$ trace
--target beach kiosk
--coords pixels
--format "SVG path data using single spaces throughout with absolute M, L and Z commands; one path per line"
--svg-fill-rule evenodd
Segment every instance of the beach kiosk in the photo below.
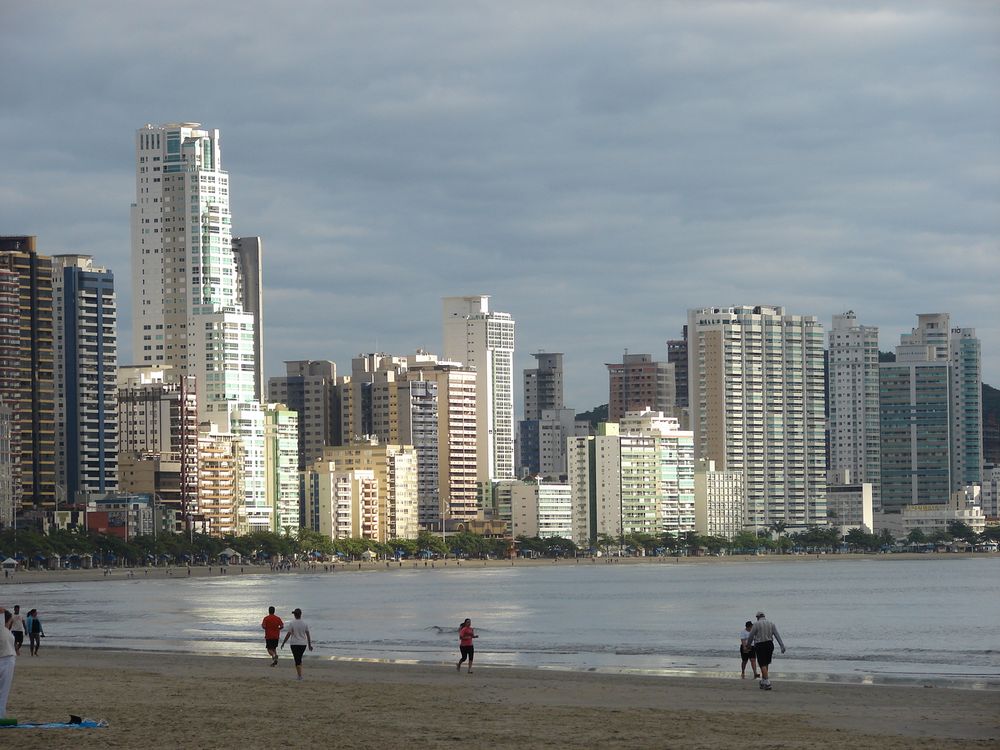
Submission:
M 241 560 L 241 555 L 236 551 L 231 548 L 227 548 L 219 553 L 219 559 L 224 565 L 235 564 L 239 564 Z
M 0 562 L 0 567 L 6 572 L 14 572 L 18 566 L 18 562 L 14 559 L 9 557 Z
M 360 555 L 367 563 L 372 561 L 377 557 L 376 553 L 370 550 L 366 550 Z

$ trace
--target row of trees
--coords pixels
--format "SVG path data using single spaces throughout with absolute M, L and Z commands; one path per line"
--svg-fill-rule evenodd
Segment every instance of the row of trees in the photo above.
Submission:
M 215 537 L 197 534 L 165 534 L 135 537 L 131 540 L 75 529 L 44 533 L 34 530 L 0 531 L 0 559 L 10 555 L 33 565 L 54 556 L 65 558 L 90 554 L 97 564 L 124 564 L 138 565 L 187 562 L 206 563 L 215 561 L 229 547 L 248 560 L 331 558 L 360 559 L 368 551 L 380 558 L 445 556 L 452 555 L 476 558 L 501 558 L 510 555 L 511 543 L 504 539 L 489 538 L 466 532 L 443 537 L 423 530 L 416 539 L 396 539 L 383 543 L 361 539 L 333 540 L 303 528 L 296 535 L 260 531 L 242 536 Z M 855 551 L 877 551 L 895 546 L 896 540 L 886 531 L 873 535 L 857 528 L 842 537 L 836 529 L 815 527 L 789 535 L 778 525 L 767 532 L 744 531 L 731 540 L 689 532 L 678 537 L 672 535 L 628 534 L 619 538 L 601 534 L 583 551 L 570 538 L 518 538 L 513 545 L 519 554 L 531 556 L 565 557 L 598 552 L 654 555 L 691 554 L 704 550 L 711 554 L 808 551 L 831 551 L 846 548 Z M 979 535 L 966 525 L 955 521 L 947 529 L 925 534 L 917 529 L 901 542 L 913 545 L 949 543 L 957 539 L 973 544 L 989 541 L 1000 542 L 1000 527 L 991 527 Z

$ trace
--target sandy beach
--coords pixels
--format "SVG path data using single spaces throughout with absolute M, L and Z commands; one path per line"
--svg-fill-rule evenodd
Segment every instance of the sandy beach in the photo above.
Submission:
M 93 730 L 0 730 L 5 745 L 20 748 L 270 748 L 277 747 L 426 748 L 546 748 L 550 747 L 709 748 L 1000 748 L 1000 693 L 994 691 L 785 682 L 776 672 L 773 692 L 761 692 L 753 680 L 650 677 L 489 667 L 485 654 L 473 674 L 457 673 L 452 665 L 335 662 L 307 652 L 305 681 L 297 683 L 287 650 L 275 669 L 265 660 L 150 653 L 44 648 L 40 657 L 19 657 L 8 712 L 22 721 L 66 720 L 70 713 L 108 720 L 110 728 Z

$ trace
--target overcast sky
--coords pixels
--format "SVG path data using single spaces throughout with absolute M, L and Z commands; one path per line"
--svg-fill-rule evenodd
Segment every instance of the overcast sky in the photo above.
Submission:
M 146 123 L 193 121 L 222 130 L 223 166 L 230 172 L 234 234 L 264 237 L 266 375 L 280 374 L 283 359 L 333 359 L 343 373 L 359 352 L 441 351 L 441 296 L 484 293 L 517 321 L 517 413 L 521 413 L 520 372 L 537 350 L 565 352 L 567 404 L 581 410 L 608 401 L 605 367 L 626 349 L 665 357 L 665 340 L 677 336 L 691 306 L 768 303 L 822 319 L 853 308 L 863 323 L 881 326 L 881 349 L 891 349 L 920 312 L 951 312 L 953 325 L 976 328 L 983 343 L 984 380 L 1000 386 L 1000 5 L 990 2 L 592 2 L 236 2 L 0 1 L 0 234 L 36 234 L 43 253 L 88 253 L 117 272 L 123 364 L 130 360 L 129 205 L 134 198 L 133 132 Z

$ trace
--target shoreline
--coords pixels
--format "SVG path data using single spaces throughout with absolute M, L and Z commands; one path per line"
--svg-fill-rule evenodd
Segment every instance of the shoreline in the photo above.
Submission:
M 157 579 L 214 578 L 247 575 L 283 576 L 290 575 L 315 575 L 404 570 L 429 570 L 463 568 L 545 567 L 573 565 L 589 566 L 612 565 L 702 565 L 771 564 L 780 562 L 813 563 L 880 561 L 991 559 L 1000 558 L 1000 553 L 853 553 L 831 554 L 692 556 L 682 557 L 622 557 L 539 559 L 498 560 L 454 559 L 427 561 L 404 560 L 400 563 L 394 561 L 318 563 L 301 566 L 290 570 L 272 571 L 268 566 L 251 564 L 222 566 L 156 566 L 130 568 L 120 567 L 112 568 L 107 576 L 102 568 L 18 571 L 0 579 L 0 586 L 29 584 L 106 581 L 111 582 Z
M 39 658 L 18 657 L 8 711 L 22 721 L 65 720 L 69 713 L 109 721 L 108 729 L 61 732 L 23 730 L 10 736 L 19 748 L 200 747 L 349 746 L 359 748 L 561 747 L 569 743 L 583 747 L 802 748 L 848 747 L 909 748 L 995 748 L 1000 738 L 995 693 L 938 687 L 825 684 L 787 681 L 775 674 L 773 692 L 759 691 L 754 680 L 570 672 L 477 666 L 472 674 L 457 673 L 453 666 L 328 660 L 305 654 L 305 682 L 296 682 L 287 651 L 273 670 L 262 651 L 258 659 L 49 647 Z

